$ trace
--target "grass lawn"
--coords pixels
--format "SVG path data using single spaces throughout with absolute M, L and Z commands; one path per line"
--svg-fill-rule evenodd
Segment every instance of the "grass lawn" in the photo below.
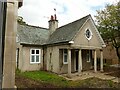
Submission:
M 21 87 L 23 88 L 28 85 L 28 88 L 43 87 L 48 87 L 52 88 L 57 87 L 67 87 L 71 88 L 72 87 L 77 88 L 75 87 L 80 88 L 85 88 L 83 87 L 88 88 L 112 88 L 110 87 L 114 88 L 118 88 L 118 84 L 111 81 L 102 80 L 97 78 L 91 78 L 83 80 L 74 81 L 70 81 L 65 79 L 64 78 L 59 76 L 56 74 L 51 73 L 49 72 L 41 71 L 25 72 L 21 72 L 17 70 L 16 73 L 16 84 L 18 88 L 22 88 Z M 20 79 L 21 78 L 23 79 Z M 30 83 L 32 84 L 29 84 Z

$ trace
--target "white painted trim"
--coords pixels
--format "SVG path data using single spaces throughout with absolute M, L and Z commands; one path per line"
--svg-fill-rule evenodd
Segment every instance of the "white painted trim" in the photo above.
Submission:
M 74 44 L 74 41 L 69 41 L 70 44 Z
M 91 53 L 89 49 L 88 52 L 87 52 L 89 56 L 89 59 L 87 59 L 88 64 L 90 61 L 91 63 L 91 55 L 90 57 Z
M 88 28 L 86 28 L 84 32 L 84 34 L 87 40 L 91 40 L 93 35 L 92 31 Z M 87 38 L 86 33 L 87 30 L 89 30 L 91 34 L 89 38 Z
M 63 49 L 63 64 L 68 64 L 68 50 L 67 52 L 66 56 L 67 54 L 67 62 L 64 62 L 64 54 L 65 56 L 64 50 L 66 49 Z
M 34 64 L 41 63 L 41 49 L 36 49 L 32 48 L 31 50 L 30 48 L 30 64 Z M 32 60 L 32 55 L 34 55 L 35 57 L 35 62 L 32 62 L 31 58 Z M 38 55 L 39 55 L 39 62 L 36 62 L 36 56 Z M 36 50 L 39 50 L 39 54 L 37 54 L 36 55 Z M 32 54 L 32 50 L 35 50 L 35 54 Z

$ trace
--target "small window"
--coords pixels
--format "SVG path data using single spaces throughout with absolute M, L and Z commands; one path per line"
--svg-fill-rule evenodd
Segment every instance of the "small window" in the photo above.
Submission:
M 89 38 L 90 38 L 91 33 L 90 32 L 88 28 L 86 31 L 86 37 Z
M 91 50 L 87 50 L 87 59 L 86 57 L 87 62 L 90 62 L 91 60 Z
M 67 55 L 68 57 L 67 50 L 68 49 L 64 49 L 63 52 L 63 64 L 68 64 Z
M 91 39 L 93 34 L 92 33 L 90 29 L 86 29 L 85 32 L 85 36 L 89 41 Z
M 41 50 L 39 49 L 31 49 L 30 52 L 30 63 L 40 63 L 40 56 Z

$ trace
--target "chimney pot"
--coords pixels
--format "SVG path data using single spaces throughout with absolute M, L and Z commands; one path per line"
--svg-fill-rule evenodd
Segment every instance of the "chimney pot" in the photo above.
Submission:
M 57 19 L 57 17 L 55 13 L 54 17 L 56 21 Z
M 51 16 L 51 20 L 54 20 L 54 18 L 52 14 Z
M 52 15 L 51 14 L 51 19 L 49 20 L 49 24 L 50 36 L 58 27 L 58 22 L 56 14 Z

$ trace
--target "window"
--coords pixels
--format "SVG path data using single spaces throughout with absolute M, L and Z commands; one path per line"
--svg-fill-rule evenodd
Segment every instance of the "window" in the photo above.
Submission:
M 86 57 L 87 62 L 90 62 L 91 60 L 91 50 L 87 50 L 87 59 Z
M 92 33 L 90 29 L 86 29 L 85 32 L 85 36 L 89 41 L 91 39 L 93 34 Z
M 40 59 L 41 51 L 40 49 L 31 49 L 30 54 L 30 63 L 40 63 Z
M 67 64 L 68 63 L 67 58 L 68 54 L 67 53 L 67 49 L 63 49 L 63 64 Z

